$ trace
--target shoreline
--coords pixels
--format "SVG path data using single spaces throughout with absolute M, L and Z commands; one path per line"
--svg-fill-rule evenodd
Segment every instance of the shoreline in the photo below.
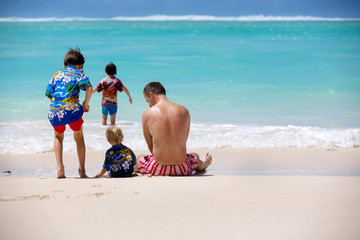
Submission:
M 318 147 L 310 148 L 302 148 L 287 147 L 283 148 L 246 148 L 188 149 L 188 152 L 196 152 L 200 154 L 200 158 L 203 158 L 208 151 L 212 155 L 214 160 L 208 169 L 206 175 L 313 175 L 336 176 L 360 176 L 360 148 L 337 148 L 327 149 Z M 9 176 L 3 172 L 7 171 L 11 172 L 10 176 L 23 177 L 56 177 L 56 162 L 54 152 L 48 152 L 46 153 L 22 154 L 17 155 L 13 154 L 0 154 L 0 170 L 3 176 Z M 86 164 L 86 170 L 89 176 L 94 176 L 100 171 L 104 159 L 105 151 L 95 150 L 87 151 Z M 64 162 L 66 174 L 70 177 L 77 177 L 78 160 L 76 152 L 64 152 Z M 148 150 L 134 150 L 135 155 L 145 154 L 149 154 Z

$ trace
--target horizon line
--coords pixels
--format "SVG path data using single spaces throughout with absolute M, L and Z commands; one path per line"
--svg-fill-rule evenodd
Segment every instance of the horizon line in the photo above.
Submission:
M 289 16 L 255 15 L 233 16 L 223 16 L 201 15 L 150 15 L 148 16 L 133 16 L 131 17 L 121 16 L 105 18 L 74 17 L 65 17 L 61 18 L 57 17 L 40 17 L 36 18 L 14 17 L 0 17 L 0 22 L 53 22 L 58 21 L 58 22 L 81 21 L 237 21 L 241 22 L 254 21 L 360 21 L 360 18 L 353 18 L 331 17 L 302 16 L 301 15 L 295 16 Z

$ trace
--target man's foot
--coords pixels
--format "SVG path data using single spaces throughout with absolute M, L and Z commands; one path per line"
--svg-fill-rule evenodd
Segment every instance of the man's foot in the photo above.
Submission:
M 87 177 L 86 173 L 84 169 L 80 169 L 78 170 L 80 178 L 88 178 L 88 175 Z
M 212 155 L 211 155 L 208 153 L 206 153 L 206 158 L 204 162 L 205 168 L 206 169 L 210 164 L 211 166 L 212 160 Z
M 208 153 L 206 153 L 206 156 L 204 161 L 203 161 L 199 159 L 198 160 L 198 165 L 195 170 L 198 172 L 204 171 L 212 162 L 212 156 Z

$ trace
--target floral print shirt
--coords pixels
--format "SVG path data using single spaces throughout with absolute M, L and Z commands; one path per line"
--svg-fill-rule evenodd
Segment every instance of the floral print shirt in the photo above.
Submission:
M 113 146 L 109 149 L 108 149 L 105 155 L 105 162 L 104 160 L 103 168 L 109 170 L 109 176 L 112 177 L 131 177 L 134 170 L 134 167 L 136 163 L 136 157 L 132 150 L 124 145 L 120 144 L 118 145 Z
M 102 79 L 98 85 L 97 86 L 97 91 L 99 92 L 103 91 L 102 96 L 102 106 L 107 105 L 113 105 L 117 106 L 117 91 L 121 91 L 120 92 L 124 90 L 124 86 L 120 80 L 116 78 L 107 77 L 103 79 Z
M 85 73 L 78 71 L 74 66 L 68 66 L 62 70 L 57 71 L 50 80 L 48 85 L 46 89 L 45 95 L 51 99 L 50 106 L 50 110 L 48 116 L 49 120 L 53 126 L 58 126 L 67 124 L 72 123 L 76 121 L 82 116 L 83 112 L 83 108 L 79 102 L 79 98 L 80 90 L 85 90 L 85 85 L 91 87 L 91 83 Z

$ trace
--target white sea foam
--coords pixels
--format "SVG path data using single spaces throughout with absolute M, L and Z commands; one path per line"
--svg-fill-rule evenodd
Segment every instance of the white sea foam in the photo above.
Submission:
M 333 147 L 352 148 L 360 146 L 360 128 L 335 129 L 312 127 L 290 126 L 246 126 L 227 124 L 203 123 L 192 123 L 188 143 L 188 148 L 207 148 L 212 149 L 225 147 L 240 148 L 265 148 L 288 147 L 297 147 L 301 148 L 312 147 L 320 147 L 329 148 Z M 20 154 L 37 153 L 53 151 L 53 130 L 47 121 L 37 121 L 35 122 L 22 122 L 0 123 L 0 154 Z M 105 138 L 106 127 L 102 126 L 98 121 L 92 121 L 86 120 L 84 127 L 84 131 L 87 148 L 89 150 L 105 150 L 110 147 Z M 144 150 L 148 148 L 142 134 L 142 127 L 140 122 L 129 122 L 124 121 L 116 123 L 122 128 L 125 136 L 124 144 L 135 150 Z M 64 147 L 64 151 L 71 152 L 76 151 L 76 146 L 72 136 L 72 132 L 68 127 L 65 133 Z
M 87 21 L 240 21 L 244 22 L 251 21 L 360 21 L 360 18 L 330 18 L 311 16 L 267 16 L 261 15 L 239 16 L 221 16 L 199 15 L 181 15 L 177 16 L 163 15 L 151 15 L 149 16 L 133 16 L 131 17 L 121 16 L 109 18 L 97 18 L 75 17 L 59 18 L 55 17 L 45 18 L 28 18 L 16 17 L 0 18 L 0 22 L 52 22 Z

